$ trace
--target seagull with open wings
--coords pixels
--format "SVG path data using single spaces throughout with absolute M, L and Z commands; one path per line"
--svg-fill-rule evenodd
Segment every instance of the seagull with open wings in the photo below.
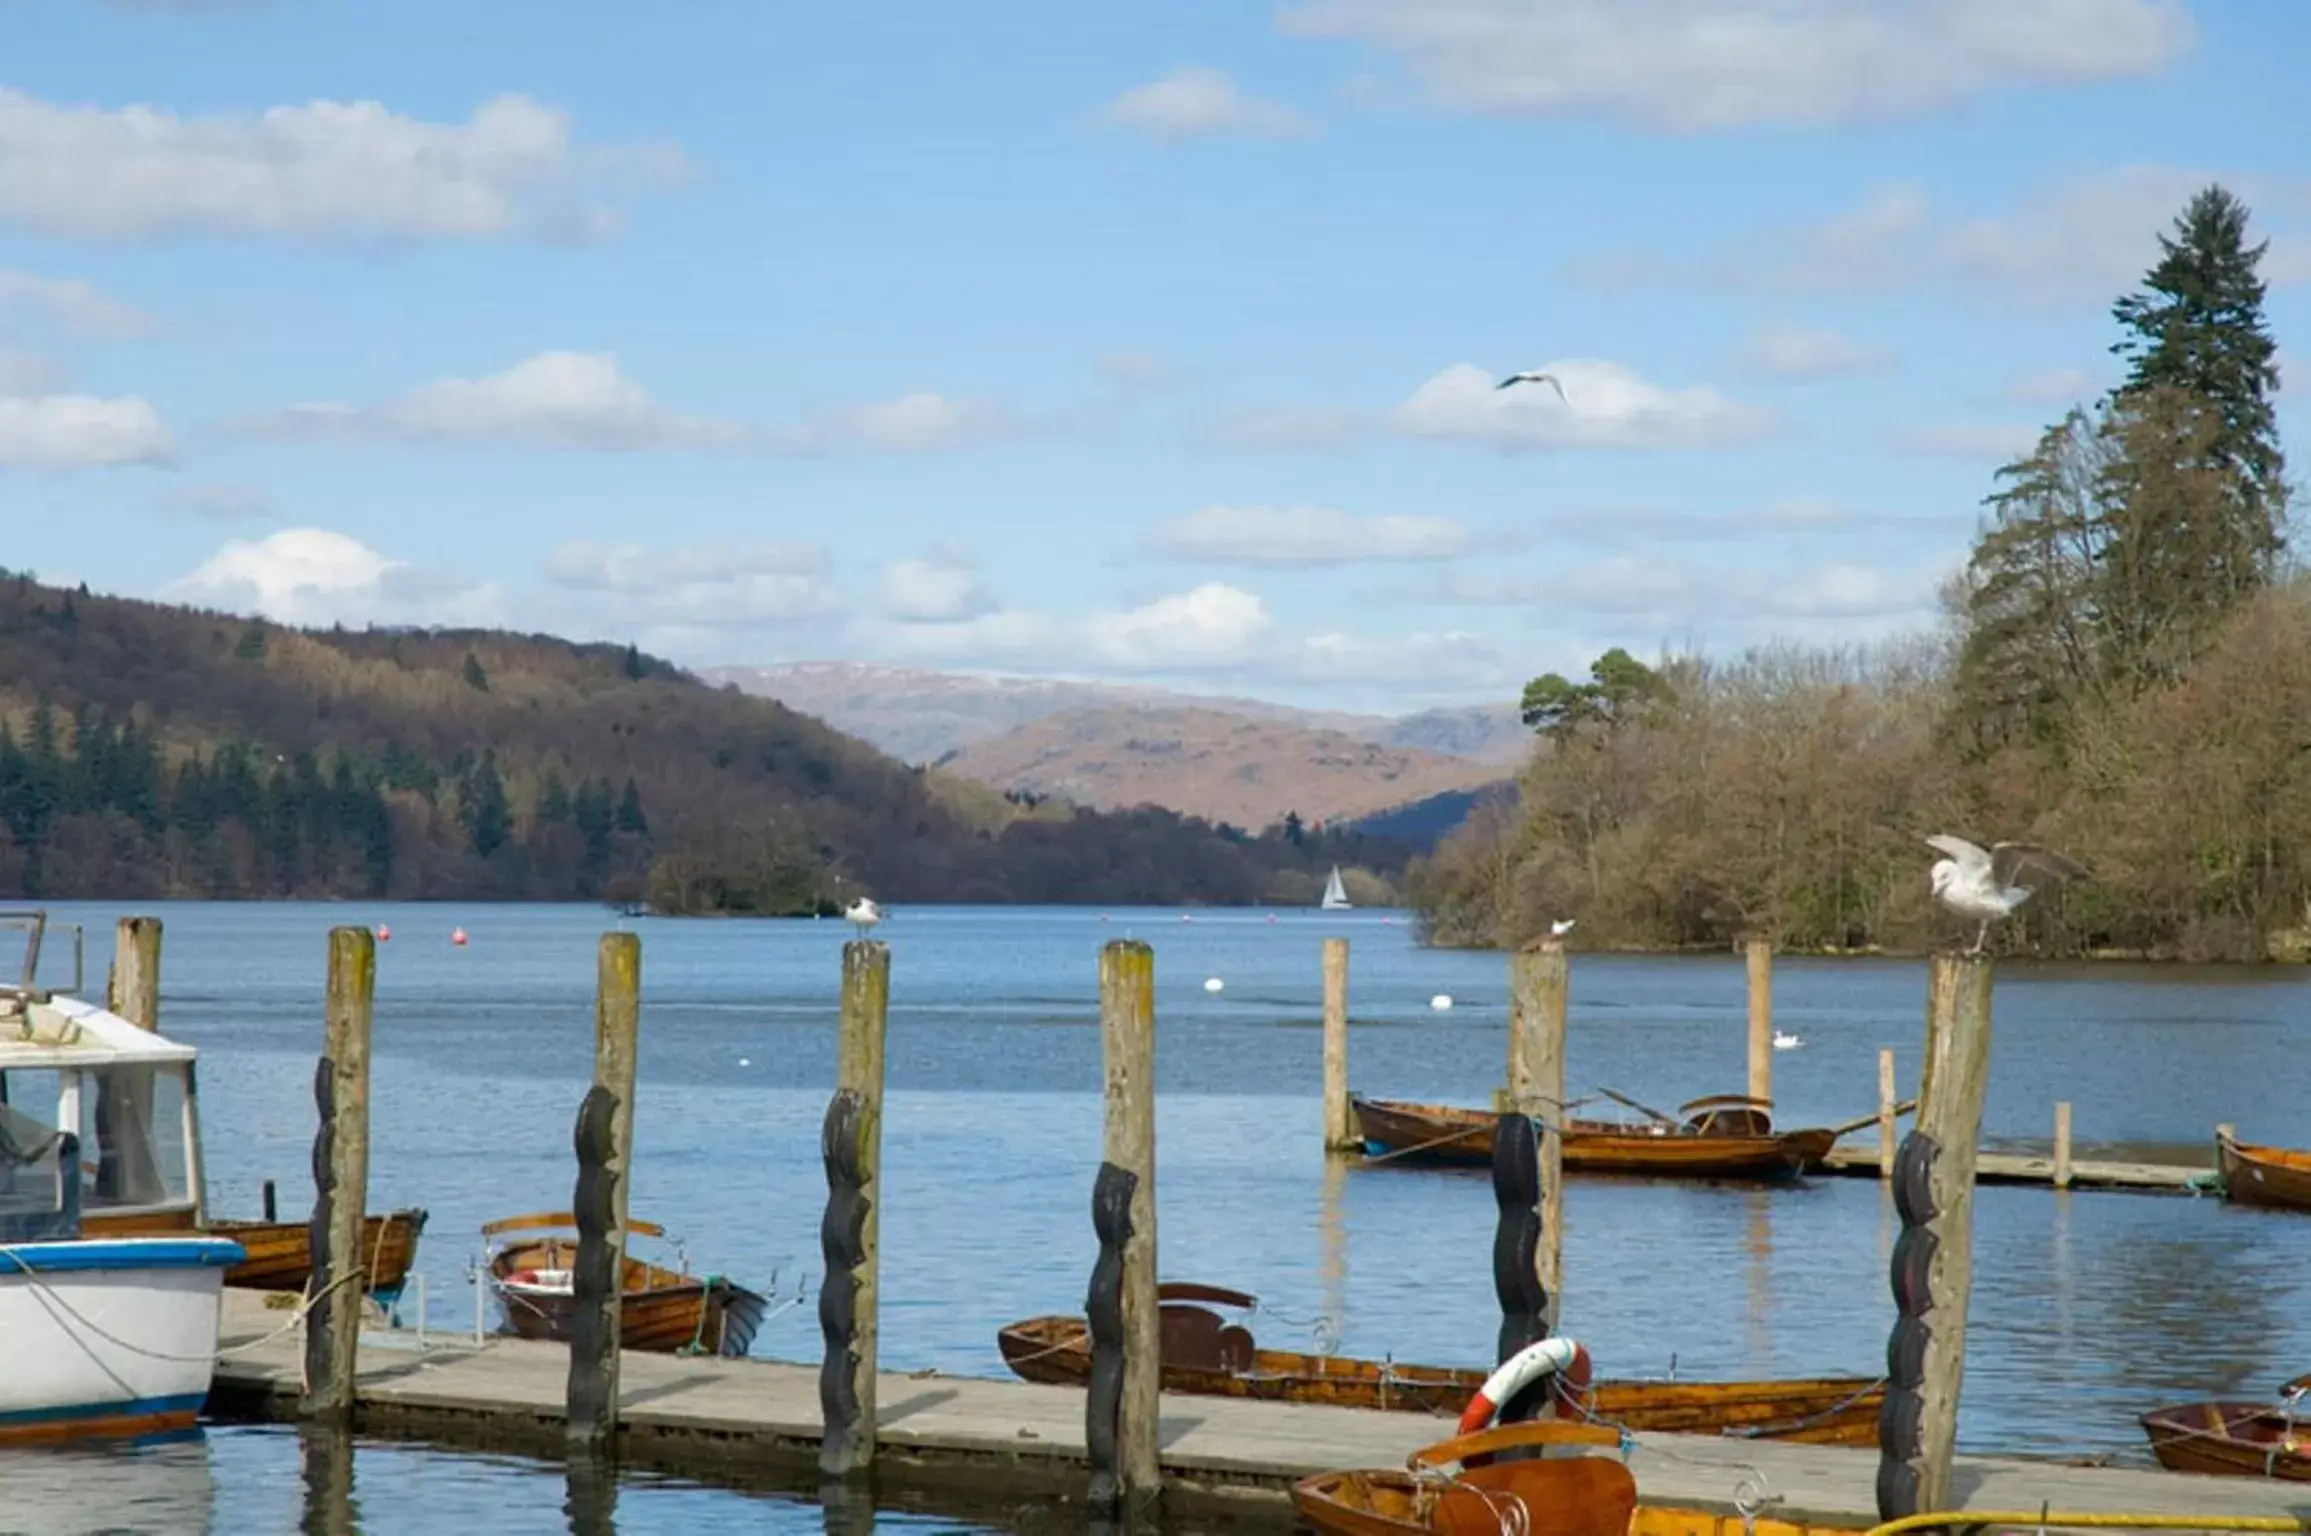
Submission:
M 1998 842 L 1988 850 L 1955 835 L 1937 834 L 1923 840 L 1947 856 L 1933 863 L 1930 874 L 1932 894 L 1949 910 L 1980 923 L 1977 939 L 1967 953 L 1980 954 L 1991 922 L 2005 918 L 2030 898 L 2035 888 L 2016 883 L 2032 871 L 2058 878 L 2084 877 L 2088 872 L 2082 865 L 2062 854 L 2032 843 Z

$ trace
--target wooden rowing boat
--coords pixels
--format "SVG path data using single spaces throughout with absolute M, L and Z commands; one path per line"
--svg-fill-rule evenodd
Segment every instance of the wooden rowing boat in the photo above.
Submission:
M 130 1213 L 85 1218 L 84 1229 L 92 1236 L 167 1235 L 198 1230 L 240 1242 L 247 1256 L 226 1272 L 225 1285 L 271 1291 L 304 1292 L 313 1270 L 309 1222 L 213 1221 L 197 1225 L 189 1209 L 180 1212 Z M 425 1209 L 407 1208 L 365 1218 L 362 1246 L 369 1293 L 390 1307 L 403 1291 L 427 1217 Z
M 1780 1179 L 1793 1177 L 1829 1152 L 1837 1133 L 1824 1127 L 1773 1132 L 1768 1109 L 1761 1102 L 1737 1096 L 1713 1096 L 1680 1106 L 1680 1124 L 1646 1126 L 1589 1120 L 1569 1120 L 1562 1136 L 1563 1166 L 1569 1172 L 1700 1178 Z M 1498 1116 L 1490 1110 L 1350 1097 L 1368 1154 L 1393 1160 L 1489 1166 Z
M 2238 1142 L 2227 1134 L 2217 1134 L 2218 1167 L 2226 1198 L 2237 1204 L 2265 1207 L 2311 1210 L 2311 1152 Z
M 745 1356 L 767 1312 L 766 1298 L 722 1276 L 695 1276 L 628 1255 L 624 1258 L 620 1341 L 625 1349 Z M 487 1268 L 506 1315 L 504 1330 L 521 1337 L 566 1342 L 576 1301 L 571 1276 L 578 1244 L 570 1212 L 524 1214 L 484 1225 L 484 1240 L 496 1240 Z M 630 1218 L 626 1225 L 629 1235 L 664 1237 L 663 1227 Z
M 1257 1301 L 1244 1293 L 1188 1282 L 1159 1286 L 1162 1391 L 1186 1395 L 1223 1396 L 1457 1416 L 1487 1379 L 1485 1371 L 1401 1364 L 1260 1349 L 1246 1326 L 1227 1322 L 1214 1307 L 1251 1312 Z M 1738 1435 L 1798 1442 L 1860 1446 L 1875 1444 L 1884 1383 L 1860 1376 L 1722 1382 L 1607 1380 L 1593 1384 L 1579 1407 L 1601 1421 L 1640 1431 Z M 998 1346 L 1014 1374 L 1036 1383 L 1082 1386 L 1090 1380 L 1091 1356 L 1088 1330 L 1082 1317 L 1051 1315 L 1016 1322 L 998 1332 Z
M 2311 1407 L 2297 1414 L 2289 1409 L 2311 1383 L 2310 1376 L 2286 1384 L 2279 1404 L 2226 1401 L 2193 1402 L 2154 1409 L 2139 1418 L 2160 1465 L 2173 1471 L 2311 1482 Z
M 1862 1526 L 1834 1527 L 1638 1503 L 1634 1476 L 1617 1456 L 1619 1432 L 1588 1425 L 1542 1421 L 1504 1426 L 1414 1452 L 1405 1468 L 1329 1472 L 1302 1479 L 1293 1487 L 1293 1503 L 1302 1520 L 1325 1536 L 1496 1536 L 1512 1530 L 1526 1536 L 1846 1536 Z

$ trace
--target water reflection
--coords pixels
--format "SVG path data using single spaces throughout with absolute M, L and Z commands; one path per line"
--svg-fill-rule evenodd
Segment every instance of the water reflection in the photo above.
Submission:
M 615 1464 L 609 1458 L 574 1451 L 567 1459 L 564 1470 L 565 1492 L 564 1510 L 571 1536 L 615 1536 L 618 1484 Z
M 205 1438 L 199 1431 L 135 1444 L 44 1448 L 0 1451 L 0 1528 L 27 1536 L 71 1536 L 90 1531 L 204 1532 L 211 1527 L 214 1488 Z
M 1349 1169 L 1347 1156 L 1338 1154 L 1326 1155 L 1319 1197 L 1319 1316 L 1330 1320 L 1335 1337 L 1345 1324 L 1345 1291 L 1347 1275 L 1347 1232 L 1343 1201 Z
M 1771 1354 L 1772 1342 L 1773 1292 L 1771 1262 L 1773 1252 L 1772 1203 L 1777 1191 L 1753 1188 L 1742 1193 L 1746 1209 L 1743 1246 L 1749 1260 L 1745 1267 L 1747 1285 L 1749 1349 L 1757 1355 Z
M 304 1536 L 354 1536 L 359 1529 L 357 1509 L 353 1498 L 354 1448 L 351 1436 L 340 1430 L 308 1425 L 298 1437 L 304 1499 L 300 1530 Z

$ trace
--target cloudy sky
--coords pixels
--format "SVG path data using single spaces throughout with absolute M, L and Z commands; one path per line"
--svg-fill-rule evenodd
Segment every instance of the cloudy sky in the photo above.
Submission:
M 2282 352 L 2311 355 L 2311 192 L 2299 100 L 2311 9 L 2235 0 L 1187 0 L 1129 7 L 919 0 L 852 6 L 296 0 L 0 0 L 0 565 L 318 624 L 494 622 L 640 643 L 691 664 L 840 658 L 1219 687 L 1312 704 L 1392 708 L 1508 696 L 1536 670 L 1580 668 L 1600 648 L 1870 637 L 1931 622 L 1933 587 L 1962 555 L 1993 467 L 2111 375 L 2109 309 L 2193 187 L 2220 177 L 2256 209 Z M 1491 385 L 1523 368 L 1553 370 L 1568 395 Z M 2301 441 L 2309 389 L 2282 408 Z

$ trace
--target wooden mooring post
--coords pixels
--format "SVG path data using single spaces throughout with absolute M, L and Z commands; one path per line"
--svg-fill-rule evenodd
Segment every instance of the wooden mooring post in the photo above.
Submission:
M 1984 955 L 1935 954 L 1924 1074 L 1933 1087 L 1897 1157 L 1892 1188 L 1901 1228 L 1890 1271 L 1897 1318 L 1888 1347 L 1888 1399 L 1880 1420 L 1881 1460 L 1876 1491 L 1881 1520 L 1949 1508 L 1971 1273 L 1972 1208 L 1975 1170 L 1991 1043 L 1992 965 Z
M 838 1482 L 870 1475 L 876 1450 L 877 1373 L 879 1357 L 878 1288 L 880 1165 L 890 954 L 882 942 L 854 939 L 844 945 L 836 1088 L 822 1127 L 822 1156 L 829 1188 L 821 1235 L 824 1270 L 819 1312 L 824 1351 L 820 1380 L 823 1433 L 818 1461 L 822 1478 Z
M 300 1415 L 316 1423 L 351 1429 L 365 1266 L 362 1250 L 368 1169 L 370 1046 L 375 977 L 375 939 L 366 927 L 338 926 L 329 932 L 324 1053 L 316 1064 L 315 1093 L 318 1121 L 312 1160 L 317 1195 L 309 1232 L 314 1292 L 305 1321 L 305 1376 Z
M 1554 1332 L 1561 1313 L 1563 1215 L 1562 1130 L 1565 1096 L 1565 1056 L 1570 968 L 1562 939 L 1551 935 L 1521 949 L 1511 959 L 1511 1021 L 1507 1078 L 1507 1109 L 1535 1120 L 1537 1136 L 1540 1228 L 1536 1256 L 1537 1274 L 1545 1299 L 1544 1333 Z
M 2052 1158 L 2052 1183 L 2057 1190 L 2070 1188 L 2073 1175 L 2072 1144 L 2072 1107 L 2070 1101 L 2058 1101 L 2054 1108 L 2054 1124 Z
M 1773 1018 L 1772 997 L 1773 948 L 1771 939 L 1762 935 L 1749 936 L 1745 945 L 1747 988 L 1747 1093 L 1751 1098 L 1770 1102 L 1773 1096 L 1772 1081 Z
M 1896 1126 L 1897 1104 L 1895 1053 L 1891 1048 L 1881 1048 L 1878 1058 L 1878 1110 L 1879 1162 L 1881 1179 L 1890 1180 L 1893 1175 L 1897 1146 Z
M 566 1436 L 571 1452 L 584 1457 L 613 1447 L 618 1429 L 622 1302 L 638 1036 L 641 953 L 640 936 L 630 932 L 603 933 L 598 944 L 594 1079 L 581 1105 L 572 1137 L 578 1166 L 572 1209 L 579 1240 L 573 1270 L 573 1305 L 566 1398 Z
M 155 1203 L 168 1198 L 149 1134 L 121 1135 L 122 1124 L 148 1128 L 152 1117 L 154 1089 L 150 1069 L 106 1077 L 100 1086 L 96 1106 L 101 1154 L 97 1186 L 109 1198 L 128 1205 Z M 159 1031 L 162 924 L 158 918 L 134 916 L 118 920 L 114 956 L 105 993 L 107 1009 L 141 1030 Z M 185 1172 L 194 1201 L 196 1226 L 205 1216 L 204 1181 L 200 1164 L 196 1095 L 183 1095 L 182 1126 L 193 1163 Z
M 1104 1092 L 1104 1159 L 1093 1189 L 1092 1214 L 1100 1249 L 1088 1290 L 1086 1312 L 1092 1344 L 1092 1369 L 1086 1397 L 1086 1444 L 1092 1470 L 1090 1501 L 1097 1511 L 1131 1520 L 1153 1513 L 1160 1497 L 1158 1418 L 1160 1362 L 1155 1176 L 1153 950 L 1143 942 L 1119 939 L 1102 948 L 1100 967 Z
M 1349 1151 L 1361 1146 L 1351 1111 L 1348 1064 L 1348 940 L 1332 936 L 1323 940 L 1322 959 L 1323 995 L 1323 1076 L 1324 1142 L 1327 1152 Z

